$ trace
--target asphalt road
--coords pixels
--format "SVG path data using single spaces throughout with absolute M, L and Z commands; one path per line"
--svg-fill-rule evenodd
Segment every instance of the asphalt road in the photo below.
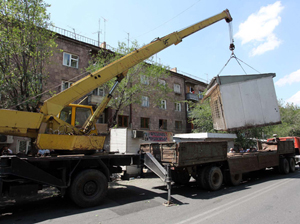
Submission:
M 112 184 L 107 197 L 103 203 L 97 207 L 86 209 L 81 209 L 77 207 L 68 200 L 60 198 L 55 192 L 51 190 L 43 192 L 39 197 L 15 202 L 11 201 L 0 202 L 0 223 L 70 223 L 74 224 L 79 223 L 114 224 L 120 223 L 125 224 L 169 223 L 176 224 L 209 223 L 251 223 L 255 224 L 274 223 L 287 223 L 291 224 L 299 222 L 300 216 L 298 201 L 300 198 L 299 188 L 300 184 L 300 171 L 298 168 L 295 173 L 284 175 L 280 175 L 271 170 L 259 173 L 245 175 L 242 184 L 236 187 L 230 187 L 224 186 L 219 191 L 213 192 L 205 191 L 199 188 L 194 181 L 187 186 L 173 186 L 172 189 L 173 206 L 167 207 L 163 205 L 167 198 L 167 192 L 166 187 L 159 179 L 154 176 L 150 176 L 144 179 L 136 179 L 128 181 L 119 181 Z

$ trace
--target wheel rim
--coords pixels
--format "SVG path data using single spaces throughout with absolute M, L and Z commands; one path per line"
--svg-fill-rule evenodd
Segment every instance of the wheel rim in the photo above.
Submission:
M 84 194 L 88 196 L 94 195 L 97 192 L 98 188 L 97 184 L 93 181 L 87 181 L 89 182 L 85 183 L 83 190 Z

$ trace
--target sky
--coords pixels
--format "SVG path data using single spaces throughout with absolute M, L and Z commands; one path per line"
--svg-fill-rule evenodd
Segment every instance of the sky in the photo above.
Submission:
M 230 27 L 225 21 L 220 21 L 184 39 L 180 44 L 171 46 L 153 57 L 156 61 L 172 68 L 176 67 L 181 74 L 187 74 L 201 81 L 208 82 L 216 75 L 238 75 L 268 73 L 277 73 L 274 82 L 277 98 L 285 103 L 293 103 L 300 106 L 300 57 L 299 48 L 300 22 L 300 1 L 296 0 L 205 0 L 93 0 L 74 0 L 70 1 L 62 0 L 45 0 L 50 6 L 47 10 L 54 25 L 59 27 L 93 39 L 98 40 L 98 31 L 100 31 L 100 42 L 105 41 L 109 46 L 117 48 L 118 42 L 122 42 L 129 43 L 136 40 L 140 46 L 150 43 L 154 39 L 182 29 L 222 12 L 223 10 L 228 9 L 233 19 L 232 24 L 232 33 L 235 45 L 234 53 L 240 61 L 241 67 L 234 58 L 225 66 L 231 55 L 229 48 L 230 40 Z

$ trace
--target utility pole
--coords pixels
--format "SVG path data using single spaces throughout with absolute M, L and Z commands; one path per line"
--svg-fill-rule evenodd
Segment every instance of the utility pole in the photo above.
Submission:
M 101 42 L 100 39 L 100 34 L 102 33 L 101 30 L 101 26 L 100 25 L 101 19 L 99 18 L 98 24 L 99 22 L 99 27 L 98 31 L 93 33 L 93 34 L 97 33 L 98 35 L 98 47 L 99 47 Z
M 106 21 L 109 21 L 103 17 L 102 17 L 104 21 L 104 41 L 105 43 L 106 33 Z

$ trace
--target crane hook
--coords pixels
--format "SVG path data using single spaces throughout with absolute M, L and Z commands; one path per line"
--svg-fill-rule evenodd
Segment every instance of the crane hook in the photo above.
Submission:
M 234 43 L 231 43 L 229 47 L 230 51 L 232 51 L 233 52 L 235 48 L 235 47 Z

